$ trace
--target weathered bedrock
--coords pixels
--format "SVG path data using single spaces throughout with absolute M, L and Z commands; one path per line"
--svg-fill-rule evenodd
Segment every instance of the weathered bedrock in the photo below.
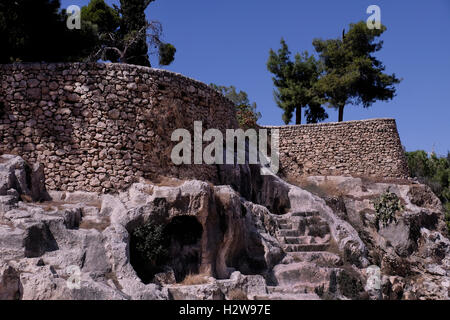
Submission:
M 143 180 L 116 194 L 104 194 L 89 192 L 48 191 L 51 200 L 35 202 L 25 194 L 33 185 L 32 175 L 20 157 L 2 155 L 0 169 L 1 185 L 0 203 L 0 298 L 5 299 L 234 299 L 238 298 L 261 299 L 448 299 L 450 260 L 450 241 L 446 238 L 441 205 L 428 189 L 418 184 L 394 184 L 372 183 L 348 177 L 309 178 L 312 184 L 334 181 L 343 193 L 343 206 L 334 206 L 332 201 L 285 182 L 276 176 L 259 176 L 248 166 L 245 171 L 252 182 L 246 192 L 250 198 L 244 198 L 238 190 L 226 185 L 215 186 L 208 182 L 172 179 L 158 186 Z M 133 230 L 149 221 L 160 221 L 170 232 L 169 258 L 157 274 L 143 274 L 131 255 Z M 405 206 L 396 223 L 379 230 L 374 226 L 370 200 L 389 187 L 403 199 Z M 380 289 L 367 288 L 370 267 L 375 265 L 381 268 Z M 229 173 L 230 183 L 238 187 L 241 175 Z M 75 275 L 81 280 L 79 289 L 68 285 Z M 285 199 L 274 207 L 273 198 Z M 187 280 L 193 275 L 201 278 L 191 282 Z M 24 181 L 11 184 L 7 181 Z

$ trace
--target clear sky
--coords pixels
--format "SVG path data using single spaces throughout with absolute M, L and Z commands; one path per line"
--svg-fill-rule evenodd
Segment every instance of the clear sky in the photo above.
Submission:
M 450 0 L 413 1 L 409 0 L 316 0 L 312 1 L 300 0 L 230 0 L 226 1 L 210 0 L 155 0 L 147 10 L 147 19 L 158 20 L 163 24 L 164 40 L 175 45 L 177 49 L 176 60 L 167 69 L 178 72 L 206 83 L 215 83 L 221 85 L 232 85 L 247 92 L 251 101 L 255 101 L 262 115 L 260 125 L 282 125 L 281 111 L 274 102 L 271 75 L 265 67 L 270 48 L 278 49 L 280 38 L 284 37 L 293 53 L 306 50 L 314 52 L 311 42 L 315 38 L 335 38 L 341 35 L 343 28 L 348 28 L 349 23 L 368 19 L 367 6 L 375 4 L 381 7 L 381 22 L 389 28 L 383 35 L 384 46 L 377 56 L 386 65 L 388 73 L 394 73 L 405 80 L 398 86 L 397 96 L 390 102 L 378 102 L 368 109 L 350 105 L 345 108 L 344 120 L 353 120 L 384 117 L 396 118 L 402 142 L 409 151 L 419 149 L 434 151 L 445 156 L 450 147 Z M 62 6 L 66 7 L 71 4 L 86 5 L 88 0 L 62 0 Z M 328 108 L 329 121 L 337 121 L 337 111 Z M 108 4 L 120 2 L 107 0 Z M 157 61 L 153 59 L 154 67 Z

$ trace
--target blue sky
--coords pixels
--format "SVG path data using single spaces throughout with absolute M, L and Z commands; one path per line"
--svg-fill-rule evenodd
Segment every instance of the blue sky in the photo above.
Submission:
M 350 105 L 345 108 L 344 120 L 354 120 L 383 117 L 396 118 L 402 142 L 408 150 L 422 149 L 428 151 L 434 150 L 439 154 L 446 155 L 450 147 L 450 0 L 430 0 L 426 1 L 392 0 L 377 1 L 353 0 L 338 1 L 334 0 L 280 0 L 276 1 L 258 0 L 230 0 L 226 1 L 210 0 L 155 0 L 147 10 L 147 19 L 158 20 L 163 24 L 164 40 L 175 45 L 178 50 L 173 64 L 165 68 L 208 83 L 232 85 L 247 92 L 251 101 L 255 101 L 262 116 L 260 123 L 264 125 L 280 125 L 282 113 L 273 100 L 273 85 L 270 74 L 265 67 L 270 48 L 278 49 L 280 38 L 284 37 L 293 53 L 306 50 L 314 52 L 311 42 L 315 38 L 336 38 L 349 23 L 367 19 L 366 8 L 373 4 L 380 6 L 382 23 L 389 29 L 383 34 L 384 48 L 376 55 L 387 66 L 387 71 L 405 79 L 398 87 L 397 96 L 390 102 L 378 102 L 368 109 Z M 66 7 L 71 4 L 84 5 L 89 1 L 63 0 L 61 6 Z M 328 108 L 329 121 L 337 121 L 337 111 Z M 106 1 L 110 4 L 120 1 Z M 154 58 L 152 63 L 157 66 Z

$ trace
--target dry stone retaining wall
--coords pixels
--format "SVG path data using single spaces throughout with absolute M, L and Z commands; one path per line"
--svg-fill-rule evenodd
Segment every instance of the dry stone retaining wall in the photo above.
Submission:
M 304 125 L 296 125 L 265 128 L 276 128 L 280 130 L 280 171 L 283 176 L 294 178 L 310 175 L 355 175 L 391 178 L 408 178 L 408 170 L 407 163 L 394 119 L 371 119 L 373 120 L 352 121 L 337 123 L 327 123 Z
M 219 176 L 216 165 L 174 165 L 169 157 L 175 142 L 170 141 L 172 132 L 178 128 L 187 128 L 193 136 L 194 121 L 203 121 L 203 129 L 218 128 L 223 132 L 230 128 L 237 128 L 234 106 L 231 102 L 205 84 L 168 71 L 121 64 L 74 63 L 56 64 L 35 63 L 22 64 L 0 65 L 0 153 L 19 154 L 31 163 L 40 162 L 44 164 L 47 188 L 59 190 L 115 191 L 125 188 L 140 177 L 152 179 L 156 175 L 171 176 L 188 179 L 193 178 L 218 183 Z M 280 129 L 280 159 L 281 173 L 291 178 L 306 175 L 367 175 L 385 177 L 407 177 L 408 171 L 395 122 L 392 118 L 371 120 L 296 126 L 266 127 Z
M 103 192 L 123 189 L 139 177 L 151 178 L 155 175 L 175 176 L 182 178 L 195 178 L 214 182 L 217 178 L 217 167 L 212 165 L 189 165 L 175 166 L 170 159 L 171 148 L 178 142 L 170 142 L 172 131 L 178 128 L 186 128 L 192 133 L 195 121 L 202 121 L 204 129 L 217 128 L 223 131 L 228 128 L 237 128 L 235 109 L 231 102 L 205 84 L 171 72 L 143 67 L 120 64 L 84 64 L 80 63 L 54 64 L 23 64 L 0 65 L 0 153 L 11 153 L 20 155 L 30 162 L 41 162 L 45 165 L 46 184 L 49 189 L 98 191 Z

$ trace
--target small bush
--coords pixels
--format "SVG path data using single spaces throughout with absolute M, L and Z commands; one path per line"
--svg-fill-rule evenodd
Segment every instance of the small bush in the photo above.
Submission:
M 364 290 L 363 286 L 360 280 L 350 275 L 346 272 L 341 272 L 337 277 L 337 283 L 340 290 L 343 295 L 354 300 L 359 298 L 360 293 Z
M 448 234 L 450 237 L 450 202 L 446 202 L 444 205 L 445 218 L 447 227 Z
M 243 130 L 252 129 L 256 129 L 258 128 L 257 121 L 260 119 L 261 115 L 260 113 L 256 111 L 256 104 L 242 104 L 236 106 L 236 115 L 240 128 L 245 129 Z
M 389 187 L 379 198 L 373 201 L 376 213 L 376 219 L 375 223 L 378 228 L 380 222 L 385 226 L 393 222 L 396 222 L 396 218 L 395 216 L 398 211 L 402 211 L 404 208 L 400 200 L 396 194 L 391 192 L 390 192 Z
M 135 247 L 141 257 L 145 259 L 153 265 L 159 264 L 164 261 L 168 253 L 164 246 L 164 226 L 153 221 L 154 220 L 150 220 L 145 224 L 138 227 L 134 230 L 132 235 L 134 238 Z
M 419 151 L 409 152 L 406 153 L 410 175 L 417 178 L 419 182 L 428 185 L 439 199 L 440 199 L 444 207 L 445 216 L 449 235 L 450 235 L 450 152 L 447 153 L 447 156 L 437 156 L 434 152 L 429 155 L 427 152 L 420 150 Z

